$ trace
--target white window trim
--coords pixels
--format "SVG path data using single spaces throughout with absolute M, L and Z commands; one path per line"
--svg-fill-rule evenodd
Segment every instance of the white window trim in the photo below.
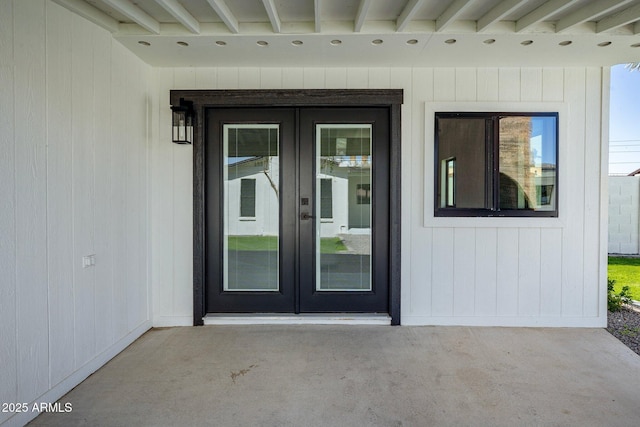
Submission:
M 566 154 L 570 136 L 567 122 L 569 114 L 569 107 L 567 103 L 551 102 L 425 102 L 425 129 L 423 190 L 423 199 L 424 227 L 469 227 L 480 228 L 484 227 L 499 228 L 561 228 L 565 226 L 567 209 L 567 172 L 568 160 Z M 435 144 L 434 137 L 436 112 L 516 112 L 523 113 L 532 112 L 558 112 L 558 217 L 553 218 L 545 217 L 434 217 L 434 154 Z

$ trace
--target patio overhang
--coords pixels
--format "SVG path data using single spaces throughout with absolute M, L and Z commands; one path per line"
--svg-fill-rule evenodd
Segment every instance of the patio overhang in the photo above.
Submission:
M 226 2 L 222 0 L 147 1 L 115 0 L 53 0 L 112 32 L 116 39 L 149 65 L 161 67 L 184 66 L 274 67 L 293 66 L 299 67 L 386 66 L 438 67 L 581 66 L 607 66 L 625 62 L 640 61 L 640 5 L 628 0 L 532 0 L 448 0 L 409 0 L 393 2 L 366 0 L 260 1 Z

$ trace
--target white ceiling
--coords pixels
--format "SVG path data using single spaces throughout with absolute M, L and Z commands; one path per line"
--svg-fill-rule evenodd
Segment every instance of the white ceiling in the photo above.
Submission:
M 155 66 L 310 66 L 329 67 L 352 66 L 539 66 L 608 65 L 626 62 L 640 62 L 640 0 L 52 0 L 110 31 L 115 38 L 146 62 Z

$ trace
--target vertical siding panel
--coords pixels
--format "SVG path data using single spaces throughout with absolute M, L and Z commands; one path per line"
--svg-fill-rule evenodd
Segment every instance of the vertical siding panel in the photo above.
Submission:
M 94 103 L 95 145 L 95 221 L 94 225 L 95 233 L 95 252 L 96 256 L 95 275 L 95 302 L 96 336 L 96 349 L 98 353 L 104 350 L 114 343 L 115 339 L 113 332 L 113 308 L 112 304 L 113 286 L 114 249 L 112 244 L 113 228 L 111 209 L 113 205 L 112 192 L 112 177 L 111 130 L 112 126 L 110 106 L 111 102 L 111 79 L 110 56 L 103 53 L 111 51 L 112 40 L 110 34 L 101 31 L 96 33 L 95 43 L 95 52 L 102 52 L 98 55 L 94 55 L 94 79 L 93 83 L 95 92 Z
M 433 71 L 433 91 L 434 101 L 438 102 L 449 101 L 455 101 L 456 91 L 456 74 L 454 68 L 435 68 Z
M 569 112 L 568 123 L 569 129 L 565 161 L 560 166 L 568 178 L 562 193 L 566 199 L 564 206 L 567 223 L 566 230 L 563 236 L 566 240 L 563 244 L 563 273 L 562 312 L 563 316 L 579 316 L 583 315 L 584 273 L 584 242 L 585 170 L 585 68 L 567 68 L 565 72 L 565 100 L 572 106 Z
M 278 68 L 261 68 L 260 71 L 260 89 L 281 89 L 283 84 L 282 79 L 282 69 Z
M 542 80 L 543 88 L 542 97 L 544 102 L 559 102 L 564 100 L 564 70 L 561 68 L 544 68 L 542 72 Z
M 73 179 L 72 183 L 74 231 L 73 235 L 74 253 L 75 340 L 75 358 L 76 368 L 81 367 L 95 355 L 95 321 L 94 312 L 95 290 L 95 268 L 82 268 L 82 256 L 94 254 L 94 161 L 94 137 L 95 130 L 93 126 L 93 41 L 91 23 L 81 17 L 72 15 L 72 35 L 73 39 L 71 59 L 72 63 L 72 83 L 71 87 L 72 105 L 72 157 Z
M 350 89 L 365 89 L 369 87 L 368 77 L 369 79 L 368 68 L 362 68 L 348 67 L 347 70 L 347 87 Z
M 200 89 L 217 89 L 217 68 L 197 68 L 195 71 L 195 88 Z
M 369 74 L 368 78 L 369 84 L 369 88 L 376 89 L 388 89 L 390 86 L 390 68 L 373 68 L 369 70 Z
M 410 272 L 408 276 L 410 280 L 408 304 L 403 306 L 403 310 L 413 315 L 427 316 L 431 314 L 431 308 L 432 302 L 431 297 L 431 261 L 433 257 L 432 250 L 433 228 L 422 229 L 416 233 L 419 237 L 412 240 L 408 257 L 404 256 L 402 262 L 409 259 Z
M 14 5 L 14 22 L 21 23 L 14 28 L 15 48 L 14 52 L 15 68 L 15 123 L 21 124 L 19 131 L 15 132 L 16 194 L 16 268 L 17 349 L 18 402 L 28 402 L 39 396 L 49 388 L 48 356 L 48 323 L 47 244 L 46 204 L 47 194 L 46 171 L 46 103 L 43 96 L 46 92 L 45 71 L 45 2 L 15 1 Z
M 523 228 L 519 230 L 518 291 L 518 316 L 538 316 L 540 311 L 540 244 L 540 229 L 536 228 Z
M 46 52 L 47 74 L 47 121 L 56 125 L 47 127 L 47 220 L 49 281 L 50 363 L 50 385 L 56 385 L 74 371 L 74 342 L 73 245 L 73 216 L 68 214 L 73 203 L 72 198 L 73 179 L 70 164 L 72 157 L 72 142 L 69 136 L 72 132 L 71 87 L 72 76 L 71 53 L 67 46 L 72 46 L 72 15 L 57 5 L 47 4 L 47 47 Z
M 238 89 L 239 85 L 239 69 L 236 67 L 225 67 L 221 68 L 218 68 L 218 89 Z
M 512 228 L 502 228 L 498 230 L 497 249 L 498 247 L 497 260 L 497 316 L 514 316 L 517 314 L 518 302 L 518 268 L 519 264 L 518 229 Z
M 154 290 L 153 295 L 153 308 L 155 316 L 169 316 L 173 314 L 173 288 L 174 266 L 173 249 L 175 245 L 173 230 L 175 220 L 173 212 L 174 196 L 173 192 L 174 172 L 173 157 L 174 149 L 171 137 L 171 112 L 169 108 L 170 102 L 170 90 L 173 86 L 173 69 L 160 67 L 157 71 L 157 95 L 160 107 L 157 113 L 158 119 L 158 137 L 153 139 L 151 143 L 151 156 L 152 170 L 150 186 L 153 216 L 151 234 L 151 240 L 154 253 L 151 265 L 151 273 Z
M 133 61 L 132 53 L 128 49 L 125 53 L 125 59 L 130 77 L 126 82 L 127 92 L 131 101 L 127 108 L 125 127 L 130 137 L 126 149 L 126 183 L 125 208 L 127 213 L 125 225 L 126 229 L 127 265 L 127 280 L 125 293 L 127 301 L 127 332 L 140 325 L 145 316 L 144 306 L 145 302 L 141 292 L 145 284 L 142 272 L 144 268 L 141 257 L 142 235 L 142 224 L 140 218 L 140 214 L 143 210 L 145 196 L 140 178 L 140 174 L 143 167 L 146 122 L 145 115 L 146 108 L 145 99 L 146 94 L 144 88 L 146 83 L 142 77 L 142 69 L 140 64 Z M 191 72 L 191 89 L 195 84 L 195 72 Z
M 474 315 L 475 298 L 475 250 L 476 242 L 475 229 L 471 228 L 456 228 L 454 231 L 454 265 L 453 269 L 454 279 L 454 316 L 470 316 Z
M 327 68 L 325 72 L 326 78 L 325 76 L 326 88 L 329 89 L 343 89 L 347 87 L 347 72 L 346 68 L 335 68 Z
M 433 100 L 433 75 L 431 69 L 414 69 L 407 70 L 407 81 L 411 82 L 411 86 L 405 92 L 405 109 L 408 117 L 403 116 L 403 133 L 405 137 L 403 143 L 403 163 L 402 190 L 404 195 L 402 199 L 403 225 L 403 249 L 407 248 L 413 255 L 408 266 L 410 273 L 405 277 L 411 280 L 403 289 L 407 288 L 406 298 L 410 299 L 412 311 L 427 315 L 431 314 L 432 300 L 431 290 L 433 285 L 431 272 L 432 256 L 426 257 L 434 251 L 432 230 L 426 230 L 422 228 L 424 217 L 424 173 L 429 174 L 429 167 L 425 173 L 424 161 L 425 150 L 433 150 L 433 146 L 425 144 L 424 113 L 424 104 Z M 425 250 L 425 255 L 423 259 L 418 259 L 421 250 Z
M 325 70 L 322 68 L 304 68 L 303 73 L 303 88 L 308 89 L 321 89 L 325 87 Z
M 521 71 L 521 93 L 520 97 L 522 101 L 529 101 L 538 102 L 542 101 L 542 68 L 523 68 Z
M 289 67 L 283 69 L 283 89 L 298 89 L 304 87 L 304 72 L 303 68 L 297 67 Z
M 601 68 L 587 68 L 586 85 L 585 139 L 585 200 L 584 204 L 585 220 L 584 228 L 585 232 L 584 248 L 585 252 L 584 259 L 584 316 L 595 316 L 599 315 L 600 241 L 600 174 L 606 174 L 606 171 L 601 171 L 601 129 L 600 125 L 602 118 L 601 105 L 602 77 Z
M 541 232 L 541 251 L 540 270 L 541 276 L 540 281 L 541 285 L 540 300 L 540 316 L 561 316 L 562 280 L 562 229 L 543 229 Z
M 477 71 L 477 100 L 487 102 L 498 101 L 499 97 L 499 68 L 479 68 Z
M 401 250 L 403 254 L 410 253 L 412 247 L 411 234 L 411 197 L 405 196 L 411 193 L 412 160 L 411 156 L 412 148 L 411 144 L 412 138 L 413 121 L 422 122 L 422 120 L 415 120 L 412 114 L 413 96 L 412 70 L 408 68 L 392 68 L 390 75 L 391 87 L 404 88 L 404 103 L 401 109 L 401 125 L 402 145 L 401 150 L 402 174 L 401 178 L 402 182 L 403 194 L 401 198 Z M 401 261 L 401 314 L 412 314 L 412 289 L 414 285 L 412 274 L 412 265 L 411 258 L 404 257 Z M 422 288 L 430 289 L 430 266 L 427 275 L 419 279 Z M 430 310 L 430 301 L 425 298 L 426 310 Z M 421 262 L 430 264 L 430 260 L 423 260 Z M 425 293 L 430 297 L 430 290 Z
M 476 228 L 475 255 L 475 279 L 476 283 L 475 290 L 475 314 L 479 316 L 496 316 L 497 286 L 497 230 L 494 228 Z
M 174 85 L 173 89 L 183 89 L 187 90 L 196 88 L 196 68 L 174 68 Z
M 151 78 L 150 67 L 140 61 L 133 62 L 133 57 L 130 62 L 136 65 L 138 70 L 138 79 L 137 86 L 143 89 L 137 93 L 137 101 L 133 104 L 139 106 L 137 116 L 134 116 L 134 124 L 139 143 L 139 158 L 137 172 L 138 197 L 137 212 L 138 239 L 137 252 L 137 292 L 139 299 L 138 310 L 136 314 L 136 321 L 132 330 L 144 322 L 150 320 L 150 290 L 148 276 L 148 249 L 149 228 L 148 221 L 149 215 L 148 204 L 149 200 L 148 183 L 148 171 L 149 139 L 150 135 L 149 126 L 149 107 L 151 92 Z
M 2 365 L 0 371 L 0 402 L 17 402 L 16 390 L 17 386 L 16 323 L 16 184 L 15 176 L 16 156 L 14 122 L 14 73 L 13 6 L 12 2 L 0 2 L 0 59 L 0 81 L 7 82 L 0 85 L 0 145 L 3 151 L 0 157 L 0 190 L 3 205 L 0 209 L 0 274 L 3 282 L 0 289 L 0 354 Z M 0 412 L 0 423 L 4 422 L 12 414 Z
M 499 71 L 499 101 L 520 101 L 520 89 L 521 83 L 520 68 L 501 68 Z
M 477 85 L 477 76 L 475 68 L 456 68 L 455 73 L 455 97 L 456 101 L 476 101 Z
M 171 144 L 173 149 L 174 169 L 173 185 L 174 233 L 173 241 L 174 245 L 173 259 L 175 264 L 173 298 L 175 315 L 184 316 L 190 316 L 193 312 L 193 299 L 192 295 L 193 277 L 193 154 L 192 145 Z M 240 80 L 244 80 L 243 87 L 256 87 L 259 76 L 257 67 L 249 69 L 239 69 Z M 195 83 L 195 76 L 185 73 L 183 69 L 175 69 L 174 87 L 193 87 Z
M 113 250 L 113 318 L 112 327 L 116 338 L 125 336 L 127 329 L 127 319 L 129 302 L 127 298 L 128 272 L 127 266 L 131 261 L 127 259 L 126 222 L 126 179 L 127 167 L 126 163 L 128 142 L 131 137 L 125 125 L 127 121 L 127 111 L 123 106 L 121 100 L 129 97 L 128 87 L 125 83 L 131 76 L 125 60 L 124 49 L 119 43 L 111 43 L 111 147 L 112 173 L 111 177 L 113 206 L 111 212 L 113 216 L 111 220 L 114 234 L 112 238 Z
M 238 89 L 258 89 L 260 86 L 260 69 L 256 67 L 243 67 L 239 69 L 239 82 Z
M 431 282 L 434 284 L 431 289 L 432 311 L 432 316 L 449 316 L 453 315 L 454 305 L 454 228 L 434 228 L 433 233 L 432 270 Z

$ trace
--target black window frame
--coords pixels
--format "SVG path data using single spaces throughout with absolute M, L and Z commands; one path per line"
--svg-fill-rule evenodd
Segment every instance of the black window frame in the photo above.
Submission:
M 559 112 L 434 112 L 434 217 L 498 217 L 557 218 L 559 214 L 559 147 L 560 143 L 559 134 Z M 500 209 L 500 202 L 499 131 L 499 120 L 505 117 L 548 117 L 555 118 L 555 162 L 555 209 L 551 210 L 515 209 Z M 460 208 L 440 205 L 440 196 L 441 162 L 439 158 L 439 143 L 438 126 L 440 118 L 446 119 L 457 118 L 465 119 L 470 118 L 476 118 L 485 119 L 486 123 L 485 130 L 485 166 L 487 182 L 487 202 L 488 208 Z

